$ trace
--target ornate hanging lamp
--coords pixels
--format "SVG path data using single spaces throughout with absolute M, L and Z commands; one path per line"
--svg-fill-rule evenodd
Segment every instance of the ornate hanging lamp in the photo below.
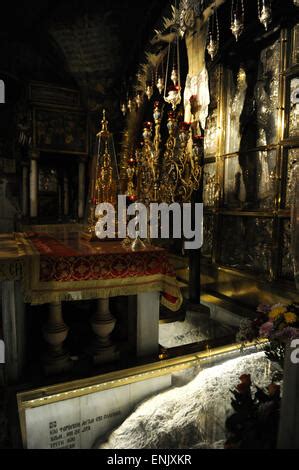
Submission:
M 207 51 L 211 58 L 213 61 L 219 49 L 219 41 L 220 37 L 219 26 L 218 16 L 217 9 L 214 14 L 212 16 L 209 21 L 209 30 L 208 34 Z
M 121 106 L 121 108 L 120 108 L 123 115 L 125 118 L 127 111 L 127 107 L 125 103 L 122 103 Z
M 150 101 L 153 95 L 153 87 L 151 83 L 149 81 L 146 86 L 146 90 L 145 93 L 149 101 Z
M 245 9 L 244 8 L 244 0 L 232 0 L 231 17 L 231 28 L 230 28 L 235 38 L 237 42 L 244 30 Z
M 260 22 L 264 27 L 267 32 L 272 19 L 271 2 L 270 0 L 258 0 L 258 17 Z
M 164 100 L 169 104 L 171 104 L 174 111 L 181 102 L 181 90 L 180 67 L 180 59 L 179 40 L 179 36 L 177 33 L 176 39 L 173 46 L 170 42 L 168 49 L 168 53 L 164 90 Z M 174 56 L 171 75 L 169 77 L 170 67 L 170 63 L 171 49 L 174 48 Z
M 163 79 L 162 77 L 158 77 L 156 87 L 157 85 L 157 88 L 160 94 L 162 94 L 164 89 L 164 84 Z
M 128 97 L 127 105 L 127 109 L 129 113 L 131 113 L 133 109 L 133 102 L 130 97 L 129 99 Z
M 142 91 L 138 91 L 135 99 L 137 109 L 140 109 L 142 105 L 143 101 Z
M 160 95 L 162 95 L 164 88 L 164 63 L 162 59 L 162 64 L 160 67 L 160 72 L 157 68 L 156 77 L 156 86 L 158 90 Z

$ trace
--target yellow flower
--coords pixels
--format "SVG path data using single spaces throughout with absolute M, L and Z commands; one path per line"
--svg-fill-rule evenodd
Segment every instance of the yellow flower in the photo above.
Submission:
M 269 313 L 269 319 L 275 320 L 276 319 L 286 313 L 287 311 L 286 307 L 278 307 L 274 309 Z
M 297 318 L 296 314 L 295 314 L 291 312 L 286 312 L 284 316 L 285 320 L 288 324 L 292 324 L 297 322 Z

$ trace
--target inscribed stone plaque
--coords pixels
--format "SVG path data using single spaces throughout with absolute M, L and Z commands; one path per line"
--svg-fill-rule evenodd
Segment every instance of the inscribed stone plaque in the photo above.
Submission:
M 25 415 L 26 423 L 27 449 L 90 449 L 98 439 L 104 436 L 122 423 L 133 410 L 136 405 L 154 394 L 171 387 L 171 376 L 168 375 L 96 393 L 68 400 L 45 405 L 37 408 L 27 409 Z

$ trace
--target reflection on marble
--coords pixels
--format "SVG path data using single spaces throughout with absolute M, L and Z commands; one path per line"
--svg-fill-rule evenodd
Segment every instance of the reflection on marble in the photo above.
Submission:
M 132 415 L 118 428 L 111 434 L 107 440 L 98 447 L 102 449 L 140 449 L 144 448 L 157 449 L 170 449 L 223 447 L 219 441 L 225 441 L 225 420 L 232 412 L 230 391 L 237 385 L 242 374 L 251 374 L 254 385 L 264 388 L 271 382 L 273 369 L 263 352 L 230 360 L 222 364 L 201 370 L 195 378 L 189 383 L 180 387 L 173 388 L 157 395 L 140 405 Z
M 287 279 L 294 280 L 294 261 L 291 248 L 291 225 L 290 220 L 285 220 L 283 224 L 283 238 L 282 261 L 282 276 Z
M 299 24 L 295 25 L 292 32 L 292 52 L 291 61 L 292 59 L 291 65 L 298 65 L 299 63 Z M 299 4 L 299 0 L 298 1 L 298 6 Z
M 295 195 L 294 200 L 294 204 L 292 210 L 292 251 L 294 259 L 294 275 L 297 291 L 299 291 L 299 163 L 297 163 L 294 172 L 294 193 Z
M 258 207 L 261 209 L 274 209 L 274 201 L 276 188 L 275 187 L 276 168 L 277 164 L 277 154 L 276 150 L 268 152 L 265 151 L 257 152 L 258 167 L 257 170 L 257 180 L 258 202 Z
M 230 208 L 238 208 L 242 206 L 246 201 L 246 192 L 243 177 L 242 169 L 239 163 L 239 156 L 233 156 L 235 157 L 225 158 L 225 172 L 224 193 L 225 205 Z
M 299 161 L 299 148 L 293 148 L 295 149 L 290 149 L 288 153 L 288 164 L 287 183 L 286 204 L 286 208 L 290 208 L 293 202 L 294 188 L 294 182 L 293 173 L 295 166 Z
M 205 132 L 204 147 L 205 157 L 216 156 L 217 151 L 218 137 L 217 126 L 218 114 L 218 110 L 214 109 L 209 115 L 207 119 L 207 123 Z
M 295 137 L 299 136 L 299 78 L 295 78 L 291 80 L 290 85 L 290 109 L 289 130 L 289 136 L 291 137 Z
M 255 97 L 257 109 L 257 118 L 259 133 L 257 145 L 260 146 L 269 145 L 277 142 L 278 138 L 277 126 L 278 124 L 279 92 L 280 55 L 280 42 L 277 40 L 274 44 L 265 49 L 261 53 L 258 80 L 255 91 Z
M 226 142 L 226 154 L 240 151 L 241 134 L 240 136 L 240 118 L 243 110 L 247 88 L 246 73 L 243 68 L 240 68 L 235 83 L 232 71 L 227 71 L 228 77 L 227 97 L 226 104 L 227 109 Z
M 231 157 L 225 159 L 225 172 L 224 193 L 226 206 L 230 208 L 242 208 L 248 206 L 252 209 L 273 209 L 276 188 L 275 187 L 275 180 L 277 160 L 277 151 L 268 151 L 253 152 Z
M 204 225 L 203 231 L 204 235 L 203 242 L 203 246 L 201 252 L 202 256 L 206 258 L 212 258 L 213 243 L 214 233 L 214 217 L 211 215 L 206 215 L 204 216 L 203 227 Z
M 185 321 L 166 324 L 161 324 L 159 327 L 159 344 L 165 348 L 171 348 L 199 342 L 209 339 L 214 339 L 231 335 L 233 334 L 233 330 L 212 320 L 208 317 L 191 312 L 187 312 Z
M 208 207 L 214 207 L 216 201 L 217 195 L 216 171 L 216 163 L 210 163 L 212 164 L 207 164 L 204 166 L 203 189 L 203 201 L 205 206 Z
M 210 97 L 209 115 L 207 119 L 206 127 L 205 132 L 204 147 L 204 151 L 205 157 L 215 156 L 217 151 L 218 137 L 218 100 L 219 92 L 218 94 L 219 81 L 220 77 L 218 67 L 209 73 Z
M 222 230 L 220 235 L 221 243 L 221 256 L 220 260 L 222 264 L 238 269 L 248 269 L 263 273 L 269 273 L 271 265 L 271 254 L 272 240 L 273 224 L 271 219 L 266 219 L 250 217 L 223 217 L 222 222 Z

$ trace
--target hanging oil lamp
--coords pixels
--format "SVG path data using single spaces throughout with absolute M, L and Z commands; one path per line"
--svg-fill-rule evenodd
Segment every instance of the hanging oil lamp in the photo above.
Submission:
M 164 86 L 163 79 L 162 77 L 158 77 L 157 81 L 156 86 L 160 94 L 162 94 L 163 90 L 164 90 Z
M 170 77 L 175 87 L 178 83 L 178 73 L 175 67 L 174 67 L 171 74 L 171 77 Z
M 213 61 L 219 49 L 219 37 L 220 39 L 219 27 L 217 9 L 210 21 L 209 31 L 208 36 L 207 51 L 211 58 Z
M 168 88 L 168 93 L 164 98 L 165 101 L 172 106 L 173 111 L 175 111 L 177 107 L 181 102 L 181 89 L 179 85 L 176 86 L 172 85 Z
M 173 45 L 169 43 L 168 52 L 167 65 L 166 72 L 164 90 L 164 101 L 171 105 L 173 110 L 174 111 L 181 102 L 181 94 L 180 71 L 180 58 L 179 43 L 179 39 L 178 34 L 176 40 Z M 170 63 L 171 48 L 176 47 L 176 52 L 174 52 L 174 58 L 176 56 L 176 64 L 178 65 L 173 64 L 172 72 L 169 77 Z M 173 82 L 170 84 L 169 86 L 169 82 Z
M 135 102 L 136 102 L 137 109 L 141 109 L 140 108 L 142 105 L 142 100 L 143 102 L 141 92 L 138 92 L 136 96 Z
M 271 22 L 272 17 L 271 10 L 271 2 L 266 3 L 266 0 L 262 0 L 262 4 L 261 5 L 260 0 L 258 0 L 258 15 L 260 23 L 264 25 L 265 30 L 268 31 L 269 26 Z
M 131 113 L 133 109 L 133 103 L 131 99 L 128 99 L 127 106 L 128 111 Z
M 121 106 L 121 111 L 124 117 L 125 117 L 127 112 L 127 108 L 125 103 L 122 103 Z
M 152 97 L 153 95 L 153 88 L 151 84 L 149 82 L 146 87 L 146 92 L 145 92 L 147 96 L 147 97 L 149 101 Z
M 244 18 L 245 14 L 244 7 L 244 0 L 232 0 L 231 21 L 231 28 L 230 28 L 235 38 L 237 42 L 244 30 Z

